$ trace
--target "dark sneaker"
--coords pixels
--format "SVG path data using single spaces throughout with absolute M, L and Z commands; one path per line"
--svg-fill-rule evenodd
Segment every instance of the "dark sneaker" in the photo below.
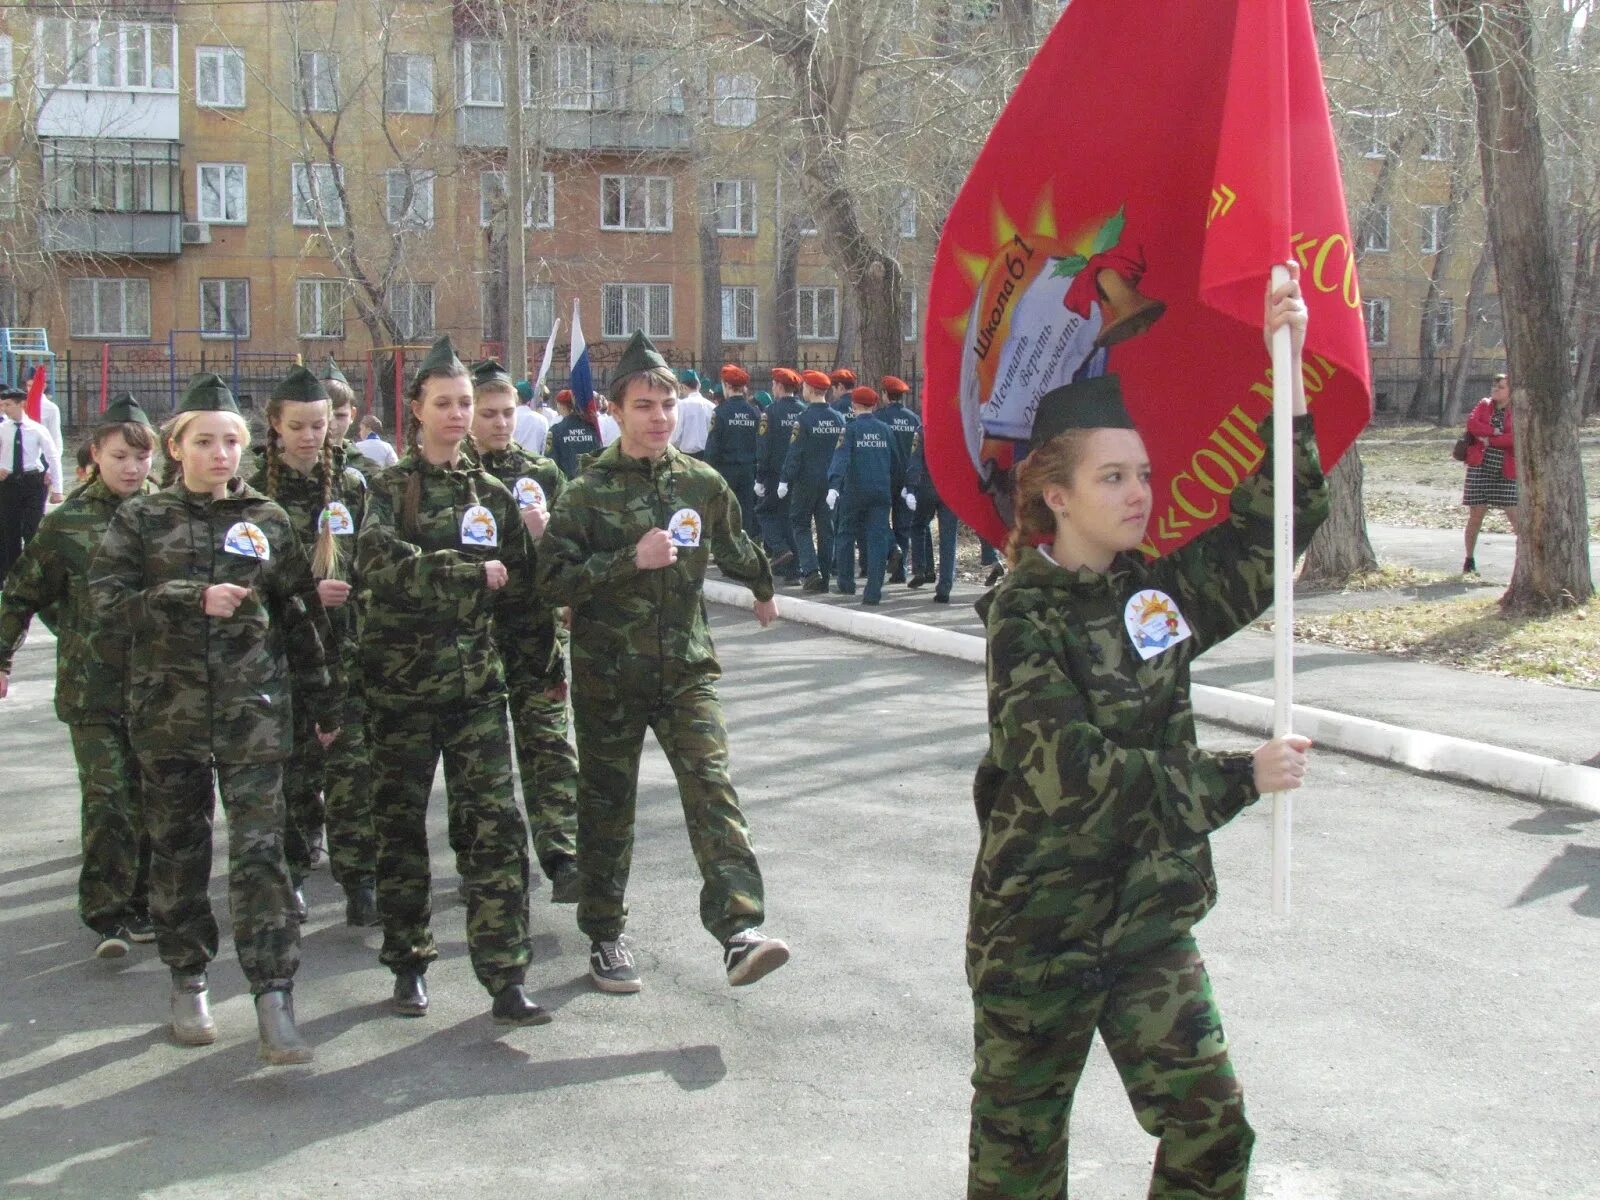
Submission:
M 156 940 L 156 936 L 152 921 L 147 914 L 134 914 L 127 922 L 125 927 L 129 941 L 136 944 L 147 944 L 152 943 Z
M 642 989 L 642 983 L 632 955 L 623 936 L 614 941 L 591 941 L 590 964 L 590 978 L 599 991 L 617 994 L 637 993 Z
M 1468 556 L 1464 561 L 1462 569 L 1462 574 L 1477 574 L 1478 572 L 1474 557 Z
M 523 1026 L 549 1024 L 553 1015 L 528 997 L 523 984 L 510 984 L 494 995 L 491 1012 L 493 1023 L 500 1025 Z
M 736 933 L 724 943 L 724 961 L 729 983 L 733 986 L 744 986 L 755 982 L 786 963 L 790 956 L 789 947 L 780 940 L 767 936 L 758 929 L 752 928 Z
M 907 584 L 908 589 L 918 589 L 934 581 L 933 576 L 925 574 L 917 573 L 912 576 Z
M 551 902 L 555 904 L 576 904 L 579 899 L 579 870 L 576 862 L 569 860 L 557 865 L 551 877 Z
M 992 567 L 987 576 L 985 582 L 985 586 L 991 587 L 998 583 L 1005 575 L 1007 570 L 1004 564 L 998 563 Z
M 828 589 L 827 581 L 819 574 L 814 573 L 805 577 L 802 583 L 802 590 L 807 593 L 826 593 Z
M 943 592 L 936 592 L 933 598 L 933 602 L 941 604 L 949 604 L 951 600 L 950 594 Z
M 126 927 L 119 926 L 109 931 L 101 934 L 94 952 L 95 958 L 106 959 L 119 958 L 128 955 L 132 939 Z

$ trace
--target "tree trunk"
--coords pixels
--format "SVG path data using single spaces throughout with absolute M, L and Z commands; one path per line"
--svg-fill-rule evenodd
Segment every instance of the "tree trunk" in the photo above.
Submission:
M 774 342 L 775 362 L 797 368 L 799 361 L 797 320 L 797 281 L 801 242 L 799 217 L 791 212 L 784 219 L 779 229 L 775 271 L 774 303 L 775 307 Z
M 715 380 L 723 362 L 721 287 L 721 243 L 717 228 L 717 214 L 713 198 L 711 181 L 702 178 L 699 188 L 699 210 L 698 233 L 701 267 L 701 367 L 709 382 Z
M 1500 603 L 1507 613 L 1544 613 L 1583 602 L 1592 595 L 1587 514 L 1578 443 L 1578 407 L 1571 383 L 1562 308 L 1562 278 L 1556 250 L 1532 61 L 1531 20 L 1526 0 L 1503 0 L 1490 6 L 1479 0 L 1444 0 L 1442 9 L 1465 56 L 1477 103 L 1477 122 L 1488 225 L 1504 319 L 1514 407 L 1519 485 L 1522 490 L 1517 558 L 1512 580 Z
M 1342 586 L 1355 576 L 1375 570 L 1378 564 L 1367 531 L 1362 489 L 1364 472 L 1357 445 L 1352 444 L 1329 475 L 1331 510 L 1328 518 L 1313 537 L 1300 572 L 1300 580 Z
M 1448 401 L 1441 418 L 1441 424 L 1453 424 L 1463 421 L 1469 401 L 1467 390 L 1469 386 L 1476 330 L 1482 311 L 1485 291 L 1492 262 L 1489 249 L 1486 245 L 1480 248 L 1470 281 L 1466 298 L 1462 342 L 1449 385 Z

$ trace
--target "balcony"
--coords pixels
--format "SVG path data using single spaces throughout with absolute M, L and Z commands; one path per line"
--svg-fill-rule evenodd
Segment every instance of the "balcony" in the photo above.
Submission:
M 173 257 L 181 253 L 182 189 L 180 146 L 177 142 L 146 142 L 91 139 L 52 139 L 41 142 L 43 182 L 42 207 L 38 217 L 39 239 L 44 252 L 157 257 Z
M 614 151 L 675 153 L 689 150 L 690 126 L 686 114 L 670 112 L 538 110 L 524 109 L 524 139 L 529 144 L 540 143 L 545 151 Z M 461 146 L 504 149 L 507 145 L 505 108 L 465 105 L 459 110 L 458 136 Z
M 39 238 L 42 250 L 47 253 L 91 254 L 148 257 L 177 257 L 181 251 L 180 231 L 181 213 L 64 212 L 48 211 L 39 215 Z

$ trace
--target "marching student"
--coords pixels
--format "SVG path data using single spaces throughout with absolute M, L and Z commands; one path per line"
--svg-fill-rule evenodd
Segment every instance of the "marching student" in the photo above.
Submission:
M 833 570 L 834 548 L 834 528 L 831 508 L 826 502 L 829 469 L 845 425 L 845 418 L 828 404 L 829 376 L 811 369 L 801 375 L 805 406 L 796 421 L 782 466 L 777 494 L 780 499 L 788 498 L 803 590 L 810 593 L 826 593 Z
M 238 957 L 256 1000 L 261 1057 L 270 1064 L 308 1063 L 313 1053 L 295 1028 L 291 991 L 299 959 L 299 935 L 284 848 L 283 765 L 293 746 L 289 677 L 293 670 L 294 703 L 307 708 L 315 735 L 326 745 L 335 740 L 342 685 L 311 568 L 286 512 L 237 477 L 250 434 L 228 387 L 216 375 L 195 376 L 164 436 L 174 479 L 165 490 L 120 505 L 89 568 L 95 621 L 128 630 L 128 733 L 138 760 L 152 848 L 150 911 L 161 956 L 172 972 L 171 1026 L 180 1045 L 208 1045 L 217 1035 L 207 1002 L 206 968 L 217 952 L 218 930 L 207 895 L 212 859 L 213 776 L 228 817 L 230 911 Z
M 573 393 L 568 389 L 562 389 L 556 395 L 556 405 L 561 417 L 551 430 L 547 443 L 550 458 L 556 463 L 566 478 L 570 479 L 579 473 L 586 458 L 599 452 L 602 448 L 596 428 L 575 411 Z
M 24 410 L 25 391 L 8 385 L 0 389 L 0 448 L 0 587 L 4 586 L 9 571 L 21 553 L 24 543 L 34 535 L 44 514 L 47 499 L 53 504 L 63 501 L 65 487 L 59 448 L 44 426 L 27 416 Z
M 876 416 L 879 395 L 869 387 L 859 387 L 853 390 L 851 418 L 840 433 L 828 473 L 827 507 L 835 511 L 834 531 L 835 591 L 846 596 L 855 594 L 854 571 L 857 543 L 865 542 L 866 560 L 862 603 L 870 607 L 880 604 L 891 535 L 890 514 L 893 502 L 904 488 L 905 463 L 893 431 Z

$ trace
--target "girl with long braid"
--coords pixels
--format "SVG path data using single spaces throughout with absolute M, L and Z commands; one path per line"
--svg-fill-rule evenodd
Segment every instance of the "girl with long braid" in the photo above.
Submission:
M 493 998 L 492 1018 L 500 1024 L 541 1024 L 551 1019 L 523 990 L 530 949 L 527 924 L 528 834 L 514 795 L 505 670 L 495 639 L 531 639 L 536 611 L 529 540 L 510 491 L 463 451 L 473 423 L 475 391 L 447 336 L 436 342 L 407 390 L 410 417 L 402 460 L 373 480 L 358 543 L 358 565 L 365 589 L 361 665 L 368 701 L 368 734 L 374 772 L 373 813 L 377 838 L 378 904 L 384 931 L 380 961 L 395 973 L 394 1012 L 420 1018 L 429 1007 L 423 973 L 438 954 L 431 930 L 430 877 L 426 814 L 436 764 L 443 758 L 451 845 L 466 889 L 468 949 L 477 978 Z
M 346 923 L 355 927 L 376 925 L 375 850 L 370 801 L 370 768 L 365 737 L 365 706 L 358 681 L 357 596 L 354 543 L 365 508 L 366 482 L 358 472 L 340 465 L 342 456 L 330 437 L 330 397 L 323 383 L 302 366 L 294 366 L 273 390 L 265 410 L 268 426 L 264 464 L 251 484 L 285 508 L 309 553 L 320 600 L 327 611 L 348 686 L 339 739 L 325 751 L 297 708 L 294 753 L 285 767 L 286 852 L 301 917 L 305 915 L 303 883 L 315 861 L 325 819 L 331 873 L 346 895 Z

